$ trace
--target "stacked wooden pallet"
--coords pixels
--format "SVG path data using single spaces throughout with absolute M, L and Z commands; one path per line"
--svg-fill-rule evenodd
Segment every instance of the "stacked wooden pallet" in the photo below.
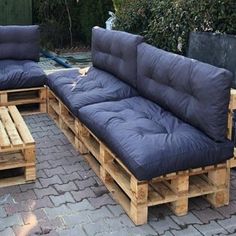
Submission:
M 46 88 L 44 87 L 38 87 L 36 88 L 21 89 L 11 90 L 4 90 L 0 91 L 0 106 L 8 106 L 15 105 L 20 110 L 22 114 L 26 114 L 45 113 L 46 111 Z
M 0 179 L 0 187 L 7 186 L 24 183 L 32 181 L 36 179 L 35 158 L 35 142 L 30 133 L 22 117 L 19 112 L 15 106 L 10 106 L 6 107 L 0 107 L 0 175 L 5 177 Z M 19 168 L 23 171 L 22 174 L 13 177 L 16 172 L 16 169 L 20 169 Z
M 183 215 L 187 213 L 188 209 L 188 202 L 191 197 L 204 196 L 213 206 L 218 207 L 229 203 L 229 189 L 230 169 L 229 162 L 200 168 L 177 172 L 155 178 L 149 181 L 138 181 L 135 177 L 113 153 L 88 129 L 76 118 L 72 115 L 58 98 L 49 89 L 48 94 L 48 112 L 76 148 L 81 151 L 91 167 L 104 183 L 113 196 L 121 205 L 136 225 L 147 223 L 148 207 L 165 203 L 169 205 L 176 215 Z

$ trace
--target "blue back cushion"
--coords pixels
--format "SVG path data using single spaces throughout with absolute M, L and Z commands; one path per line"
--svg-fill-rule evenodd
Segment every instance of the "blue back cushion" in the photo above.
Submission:
M 40 49 L 39 44 L 40 36 L 39 27 L 37 26 L 0 26 L 0 59 L 26 60 L 30 60 L 37 61 L 39 60 L 39 51 Z
M 143 36 L 134 35 L 124 32 L 111 30 L 107 30 L 98 27 L 94 27 L 92 31 L 92 58 L 93 66 L 110 73 L 127 83 L 135 87 L 136 87 L 137 77 L 137 45 L 143 41 Z
M 138 48 L 138 74 L 137 87 L 140 94 L 155 102 L 184 121 L 198 128 L 210 137 L 216 141 L 221 141 L 225 140 L 227 128 L 227 114 L 230 95 L 230 87 L 232 80 L 232 74 L 227 70 L 219 68 L 188 58 L 161 50 L 145 43 L 141 43 Z

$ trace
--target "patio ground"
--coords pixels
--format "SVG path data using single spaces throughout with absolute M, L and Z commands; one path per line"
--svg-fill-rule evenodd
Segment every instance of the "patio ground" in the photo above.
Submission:
M 106 189 L 80 155 L 75 151 L 66 138 L 50 118 L 45 114 L 39 115 L 25 116 L 25 119 L 36 141 L 37 147 L 37 179 L 36 183 L 4 188 L 0 191 L 0 236 L 25 235 L 56 235 L 83 236 L 87 235 L 108 236 L 113 236 L 164 235 L 168 236 L 175 235 L 236 235 L 236 171 L 232 171 L 231 188 L 231 201 L 229 206 L 216 209 L 211 208 L 209 204 L 201 198 L 192 199 L 190 202 L 190 210 L 188 215 L 183 217 L 177 217 L 165 206 L 154 207 L 149 210 L 149 219 L 147 225 L 136 227 L 134 225 L 121 208 L 121 207 L 114 202 Z

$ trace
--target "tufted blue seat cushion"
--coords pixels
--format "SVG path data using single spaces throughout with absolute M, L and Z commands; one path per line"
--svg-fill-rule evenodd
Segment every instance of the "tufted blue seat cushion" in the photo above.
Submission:
M 30 60 L 37 61 L 39 60 L 40 45 L 39 47 L 40 39 L 40 35 L 39 26 L 35 25 L 31 26 L 0 26 L 0 59 L 26 60 Z
M 79 111 L 79 119 L 116 154 L 134 175 L 140 180 L 150 180 L 151 178 L 176 171 L 199 167 L 219 163 L 233 156 L 233 144 L 227 140 L 220 143 L 214 141 L 197 129 L 175 117 L 172 113 L 166 111 L 156 104 L 151 101 L 141 97 L 134 97 L 118 101 L 101 103 L 83 107 Z
M 92 67 L 85 76 L 80 76 L 78 70 L 70 70 L 57 72 L 52 74 L 48 76 L 47 84 L 50 88 L 64 103 L 71 111 L 76 117 L 78 112 L 81 107 L 92 104 L 107 101 L 119 100 L 125 98 L 137 95 L 137 93 L 135 89 L 106 72 Z
M 227 113 L 230 95 L 230 89 L 232 81 L 232 75 L 229 71 L 222 69 L 191 59 L 178 55 L 172 54 L 156 48 L 145 43 L 138 45 L 138 75 L 137 88 L 140 94 L 160 105 L 165 109 L 170 111 L 184 121 L 192 125 L 201 130 L 210 137 L 217 141 L 224 141 L 227 129 Z
M 98 27 L 94 27 L 92 31 L 92 59 L 93 65 L 99 69 L 103 70 L 112 74 L 121 80 L 122 80 L 136 88 L 137 74 L 137 45 L 143 41 L 143 37 L 136 35 L 131 34 L 124 32 L 112 30 L 106 30 Z
M 0 90 L 15 89 L 27 88 L 36 87 L 40 87 L 45 85 L 46 76 L 44 72 L 39 65 L 35 62 L 27 60 L 0 60 Z

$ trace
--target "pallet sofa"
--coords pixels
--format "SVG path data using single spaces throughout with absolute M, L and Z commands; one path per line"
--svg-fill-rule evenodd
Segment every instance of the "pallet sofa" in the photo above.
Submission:
M 233 158 L 233 144 L 226 138 L 227 120 L 227 108 L 229 104 L 231 76 L 228 71 L 160 50 L 143 42 L 143 37 L 116 31 L 109 31 L 99 28 L 93 28 L 92 47 L 92 53 L 93 65 L 84 76 L 79 75 L 78 70 L 60 71 L 49 75 L 45 86 L 45 75 L 35 62 L 38 58 L 38 44 L 39 34 L 37 26 L 19 27 L 0 27 L 0 64 L 1 68 L 0 79 L 0 105 L 27 105 L 35 103 L 39 104 L 39 111 L 48 113 L 58 125 L 71 142 L 85 158 L 115 198 L 119 202 L 136 225 L 147 223 L 148 207 L 167 203 L 177 215 L 185 215 L 188 210 L 188 199 L 193 197 L 204 196 L 216 207 L 222 206 L 229 203 L 229 189 L 230 167 L 236 166 L 236 162 Z M 232 112 L 236 107 L 236 93 L 232 93 L 228 116 L 229 127 L 228 134 L 230 136 L 232 124 Z
M 233 143 L 227 139 L 227 119 L 232 77 L 230 72 L 201 62 L 163 51 L 143 42 L 143 37 L 117 31 L 109 31 L 96 27 L 92 33 L 92 59 L 93 65 L 85 76 L 80 76 L 76 70 L 68 72 L 57 72 L 48 76 L 47 84 L 48 88 L 47 99 L 48 112 L 76 148 L 81 152 L 116 200 L 118 201 L 136 225 L 147 223 L 148 207 L 167 203 L 176 215 L 185 215 L 188 210 L 188 200 L 193 197 L 204 196 L 214 207 L 219 207 L 229 203 L 229 185 L 231 164 L 235 164 L 233 149 Z M 235 96 L 231 101 L 229 118 L 231 117 L 235 101 Z
M 42 68 L 38 65 L 40 48 L 39 45 L 40 37 L 39 26 L 0 26 L 0 105 L 10 106 L 11 105 L 17 105 L 18 109 L 28 112 L 30 108 L 30 113 L 35 112 L 46 112 L 46 91 L 45 84 L 46 76 Z

